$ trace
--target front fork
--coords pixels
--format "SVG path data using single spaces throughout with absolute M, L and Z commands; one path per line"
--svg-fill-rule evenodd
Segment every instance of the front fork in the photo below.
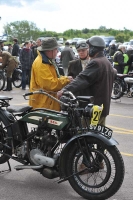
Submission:
M 91 157 L 94 162 L 94 158 L 90 150 L 91 148 L 91 146 L 87 144 L 87 143 L 84 137 L 82 138 L 77 138 L 77 143 L 78 147 L 83 155 L 83 162 L 81 163 L 85 164 L 86 167 L 91 167 L 90 162 L 91 164 L 91 159 L 90 159 Z M 81 139 L 83 142 L 80 142 Z M 83 144 L 84 142 L 84 146 Z

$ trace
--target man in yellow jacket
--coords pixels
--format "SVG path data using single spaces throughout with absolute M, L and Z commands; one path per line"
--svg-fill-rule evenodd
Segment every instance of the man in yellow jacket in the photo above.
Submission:
M 33 63 L 31 72 L 30 91 L 31 92 L 41 89 L 49 92 L 52 96 L 57 97 L 57 91 L 61 90 L 64 86 L 71 82 L 74 79 L 70 76 L 60 76 L 58 69 L 55 63 L 55 60 L 58 50 L 57 51 L 58 44 L 55 38 L 50 37 L 45 39 L 44 39 L 41 46 L 37 48 L 38 52 L 38 55 Z M 34 108 L 45 108 L 59 111 L 60 107 L 59 103 L 46 96 L 42 94 L 35 94 L 31 96 L 30 95 L 29 105 L 33 107 Z

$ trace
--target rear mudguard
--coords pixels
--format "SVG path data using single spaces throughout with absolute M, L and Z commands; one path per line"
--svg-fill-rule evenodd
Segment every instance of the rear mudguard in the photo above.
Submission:
M 109 146 L 114 146 L 118 145 L 118 143 L 115 139 L 111 138 L 112 139 L 107 139 L 107 138 L 100 134 L 98 134 L 91 132 L 89 132 L 84 134 L 78 135 L 77 135 L 71 138 L 65 145 L 62 150 L 60 157 L 59 165 L 60 167 L 59 166 L 60 172 L 60 178 L 62 178 L 66 175 L 65 174 L 67 163 L 67 157 L 70 150 L 76 142 L 78 138 L 79 139 L 83 137 L 86 138 L 86 137 L 89 138 L 96 138 L 100 140 L 104 143 Z

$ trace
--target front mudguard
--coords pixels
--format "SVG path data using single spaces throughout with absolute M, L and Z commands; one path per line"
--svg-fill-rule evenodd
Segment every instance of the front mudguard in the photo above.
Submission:
M 68 154 L 70 151 L 72 147 L 73 149 L 73 145 L 75 145 L 75 144 L 78 138 L 79 139 L 83 137 L 86 138 L 96 138 L 100 140 L 104 143 L 109 146 L 114 146 L 118 145 L 118 142 L 114 139 L 113 138 L 109 139 L 108 139 L 104 136 L 98 133 L 91 132 L 87 132 L 87 133 L 79 135 L 77 135 L 73 137 L 67 142 L 63 148 L 60 156 L 59 165 L 59 170 L 60 178 L 62 178 L 66 176 L 66 172 L 67 160 Z

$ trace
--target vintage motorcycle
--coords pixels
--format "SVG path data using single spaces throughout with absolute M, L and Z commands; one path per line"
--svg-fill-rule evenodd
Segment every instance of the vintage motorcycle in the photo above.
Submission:
M 19 109 L 14 108 L 8 103 L 12 98 L 4 96 L 0 96 L 0 164 L 7 162 L 9 163 L 10 158 L 22 164 L 15 166 L 16 170 L 32 169 L 37 171 L 47 178 L 50 179 L 58 178 L 57 182 L 60 183 L 68 180 L 73 189 L 84 198 L 91 200 L 101 200 L 106 199 L 114 195 L 118 191 L 122 184 L 125 171 L 123 159 L 117 147 L 117 141 L 112 138 L 112 130 L 107 127 L 99 125 L 98 123 L 102 110 L 102 106 L 93 105 L 94 98 L 91 96 L 78 96 L 76 97 L 70 92 L 66 90 L 60 100 L 55 98 L 45 91 L 40 90 L 29 93 L 23 95 L 26 100 L 28 95 L 39 94 L 45 95 L 59 102 L 61 106 L 61 110 L 60 112 L 43 108 L 33 109 L 29 106 L 22 107 Z M 81 103 L 87 103 L 84 108 L 80 107 Z M 80 165 L 84 166 L 82 169 Z
M 113 84 L 113 86 L 111 98 L 112 99 L 116 100 L 121 98 L 124 94 L 130 95 L 130 97 L 133 97 L 133 72 L 129 72 L 128 74 L 117 74 Z

